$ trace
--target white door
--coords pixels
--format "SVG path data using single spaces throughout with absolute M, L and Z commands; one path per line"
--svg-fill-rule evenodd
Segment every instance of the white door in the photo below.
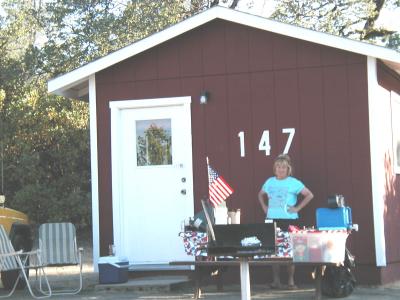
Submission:
M 186 97 L 127 101 L 111 103 L 112 113 L 113 212 L 114 238 L 117 255 L 127 257 L 132 265 L 152 264 L 165 264 L 174 260 L 188 260 L 184 250 L 182 239 L 178 236 L 184 219 L 193 215 L 193 195 L 190 98 Z

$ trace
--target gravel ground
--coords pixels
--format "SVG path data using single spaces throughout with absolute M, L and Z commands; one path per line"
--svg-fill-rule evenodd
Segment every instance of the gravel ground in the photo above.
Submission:
M 175 291 L 166 291 L 162 292 L 158 291 L 133 291 L 127 290 L 123 291 L 103 290 L 97 290 L 92 287 L 86 287 L 80 294 L 72 296 L 54 296 L 51 298 L 58 298 L 66 300 L 80 299 L 91 300 L 114 300 L 119 299 L 144 300 L 171 299 L 169 300 L 180 299 L 189 300 L 193 299 L 192 289 L 186 288 Z M 282 291 L 270 290 L 263 286 L 252 286 L 251 299 L 261 299 L 266 300 L 270 299 L 287 300 L 291 299 L 306 300 L 313 299 L 314 291 L 312 287 L 301 287 L 297 290 L 293 291 Z M 353 300 L 392 300 L 400 298 L 400 285 L 393 287 L 357 287 L 353 294 L 344 299 Z M 236 285 L 224 286 L 224 292 L 218 292 L 212 287 L 205 287 L 202 295 L 202 299 L 213 300 L 230 300 L 241 299 L 240 291 L 240 287 Z M 24 291 L 17 291 L 12 299 L 33 299 L 26 290 Z M 330 299 L 325 297 L 322 299 Z
M 90 300 L 115 300 L 119 299 L 123 300 L 128 299 L 134 300 L 179 299 L 184 299 L 189 300 L 193 299 L 193 289 L 191 285 L 187 284 L 174 289 L 153 289 L 149 288 L 141 291 L 137 289 L 130 289 L 129 285 L 125 288 L 99 288 L 98 281 L 98 274 L 93 272 L 91 239 L 86 235 L 78 240 L 78 246 L 84 247 L 84 265 L 83 270 L 84 284 L 84 288 L 78 295 L 68 296 L 54 296 L 51 298 L 59 298 L 65 300 L 79 299 Z M 306 300 L 313 299 L 314 294 L 314 290 L 312 286 L 299 286 L 299 289 L 293 291 L 275 290 L 271 290 L 265 285 L 252 285 L 251 292 L 251 299 L 275 299 L 282 300 L 291 299 Z M 357 286 L 354 292 L 350 296 L 344 299 L 353 300 L 370 300 L 374 299 L 385 300 L 392 300 L 400 298 L 400 282 L 385 286 Z M 53 287 L 63 287 L 74 286 L 76 283 L 76 267 L 59 267 L 55 268 L 48 268 L 46 271 Z M 215 285 L 212 285 L 203 287 L 202 294 L 202 299 L 215 300 L 241 299 L 240 289 L 240 285 L 224 285 L 224 291 L 220 292 L 216 290 Z M 15 292 L 11 299 L 33 299 L 26 288 L 25 290 Z M 30 275 L 33 282 L 35 274 L 31 271 Z M 5 291 L 0 291 L 3 295 Z

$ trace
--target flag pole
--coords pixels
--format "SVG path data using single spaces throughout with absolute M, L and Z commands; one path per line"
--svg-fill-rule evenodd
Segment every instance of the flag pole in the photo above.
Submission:
M 211 202 L 210 197 L 210 193 L 209 191 L 208 198 L 208 203 L 207 203 L 202 199 L 201 201 L 203 208 L 207 221 L 208 227 L 207 225 L 208 231 L 208 232 L 211 236 L 211 239 L 214 243 L 215 241 L 215 234 L 213 228 L 213 222 L 211 219 L 211 217 L 207 208 L 210 202 Z M 209 180 L 210 182 L 210 175 L 209 160 L 208 156 L 206 156 L 207 170 L 207 178 L 208 186 L 210 185 Z M 214 223 L 215 221 L 215 215 L 214 217 Z
M 209 185 L 210 178 L 209 165 L 209 160 L 208 156 L 206 156 L 207 172 L 207 177 L 208 187 Z M 207 196 L 209 203 L 210 201 L 210 194 L 208 194 L 208 198 Z
M 207 155 L 206 157 L 207 171 L 207 181 L 209 184 L 210 176 L 210 172 L 209 163 L 209 159 Z

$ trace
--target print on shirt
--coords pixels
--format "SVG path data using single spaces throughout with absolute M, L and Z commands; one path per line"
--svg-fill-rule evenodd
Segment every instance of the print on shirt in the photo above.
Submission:
M 268 192 L 269 202 L 268 209 L 268 213 L 267 217 L 270 219 L 288 219 L 295 218 L 295 216 L 287 211 L 288 207 L 287 204 L 287 200 L 289 192 L 289 187 L 269 187 Z

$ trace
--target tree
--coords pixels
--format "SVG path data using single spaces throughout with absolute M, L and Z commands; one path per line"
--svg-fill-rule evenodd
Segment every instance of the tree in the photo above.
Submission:
M 234 9 L 236 8 L 240 0 L 222 0 L 222 2 L 226 4 L 226 3 L 230 2 L 229 7 L 229 8 Z M 218 0 L 214 0 L 210 3 L 210 7 L 212 7 L 220 4 L 220 1 Z
M 71 220 L 81 226 L 90 226 L 90 200 L 88 134 L 88 111 L 86 103 L 70 100 L 60 97 L 47 95 L 47 80 L 50 74 L 44 73 L 39 60 L 42 49 L 37 46 L 37 37 L 41 32 L 39 18 L 42 8 L 39 1 L 3 1 L 2 5 L 6 15 L 1 16 L 0 31 L 0 71 L 0 100 L 1 140 L 4 150 L 2 154 L 4 169 L 4 191 L 9 206 L 27 212 L 32 221 L 40 223 L 53 220 Z
M 395 35 L 395 31 L 384 28 L 377 25 L 377 21 L 384 7 L 391 8 L 398 6 L 400 1 L 396 0 L 391 0 L 387 1 L 381 0 L 337 0 L 333 1 L 329 0 L 301 0 L 295 1 L 283 0 L 278 2 L 276 9 L 271 18 L 280 21 L 316 30 L 358 40 L 363 40 L 373 43 L 384 41 L 386 45 L 393 46 L 393 43 L 387 43 Z
M 50 1 L 46 2 L 44 10 L 39 17 L 39 21 L 43 29 L 43 33 L 47 40 L 40 52 L 41 66 L 43 72 L 53 77 L 76 68 L 99 57 L 107 54 L 120 46 L 114 32 L 117 15 L 121 6 L 118 1 L 107 0 L 97 1 L 63 0 L 61 1 Z
M 388 38 L 388 45 L 387 45 L 389 48 L 396 49 L 399 51 L 400 51 L 400 33 L 396 33 L 392 35 Z
M 161 30 L 182 20 L 187 17 L 190 12 L 185 6 L 183 1 L 170 0 L 164 1 L 150 1 L 129 1 L 120 18 L 116 21 L 116 26 L 118 30 L 116 33 L 116 37 L 120 42 L 120 46 L 124 46 Z
M 40 19 L 47 41 L 41 53 L 42 67 L 45 73 L 55 76 L 69 71 L 143 38 L 180 21 L 197 11 L 199 3 L 204 1 L 195 0 L 190 6 L 186 5 L 185 1 L 171 0 L 160 1 L 150 0 L 117 1 L 111 0 L 83 1 L 77 0 L 48 1 L 45 11 Z

